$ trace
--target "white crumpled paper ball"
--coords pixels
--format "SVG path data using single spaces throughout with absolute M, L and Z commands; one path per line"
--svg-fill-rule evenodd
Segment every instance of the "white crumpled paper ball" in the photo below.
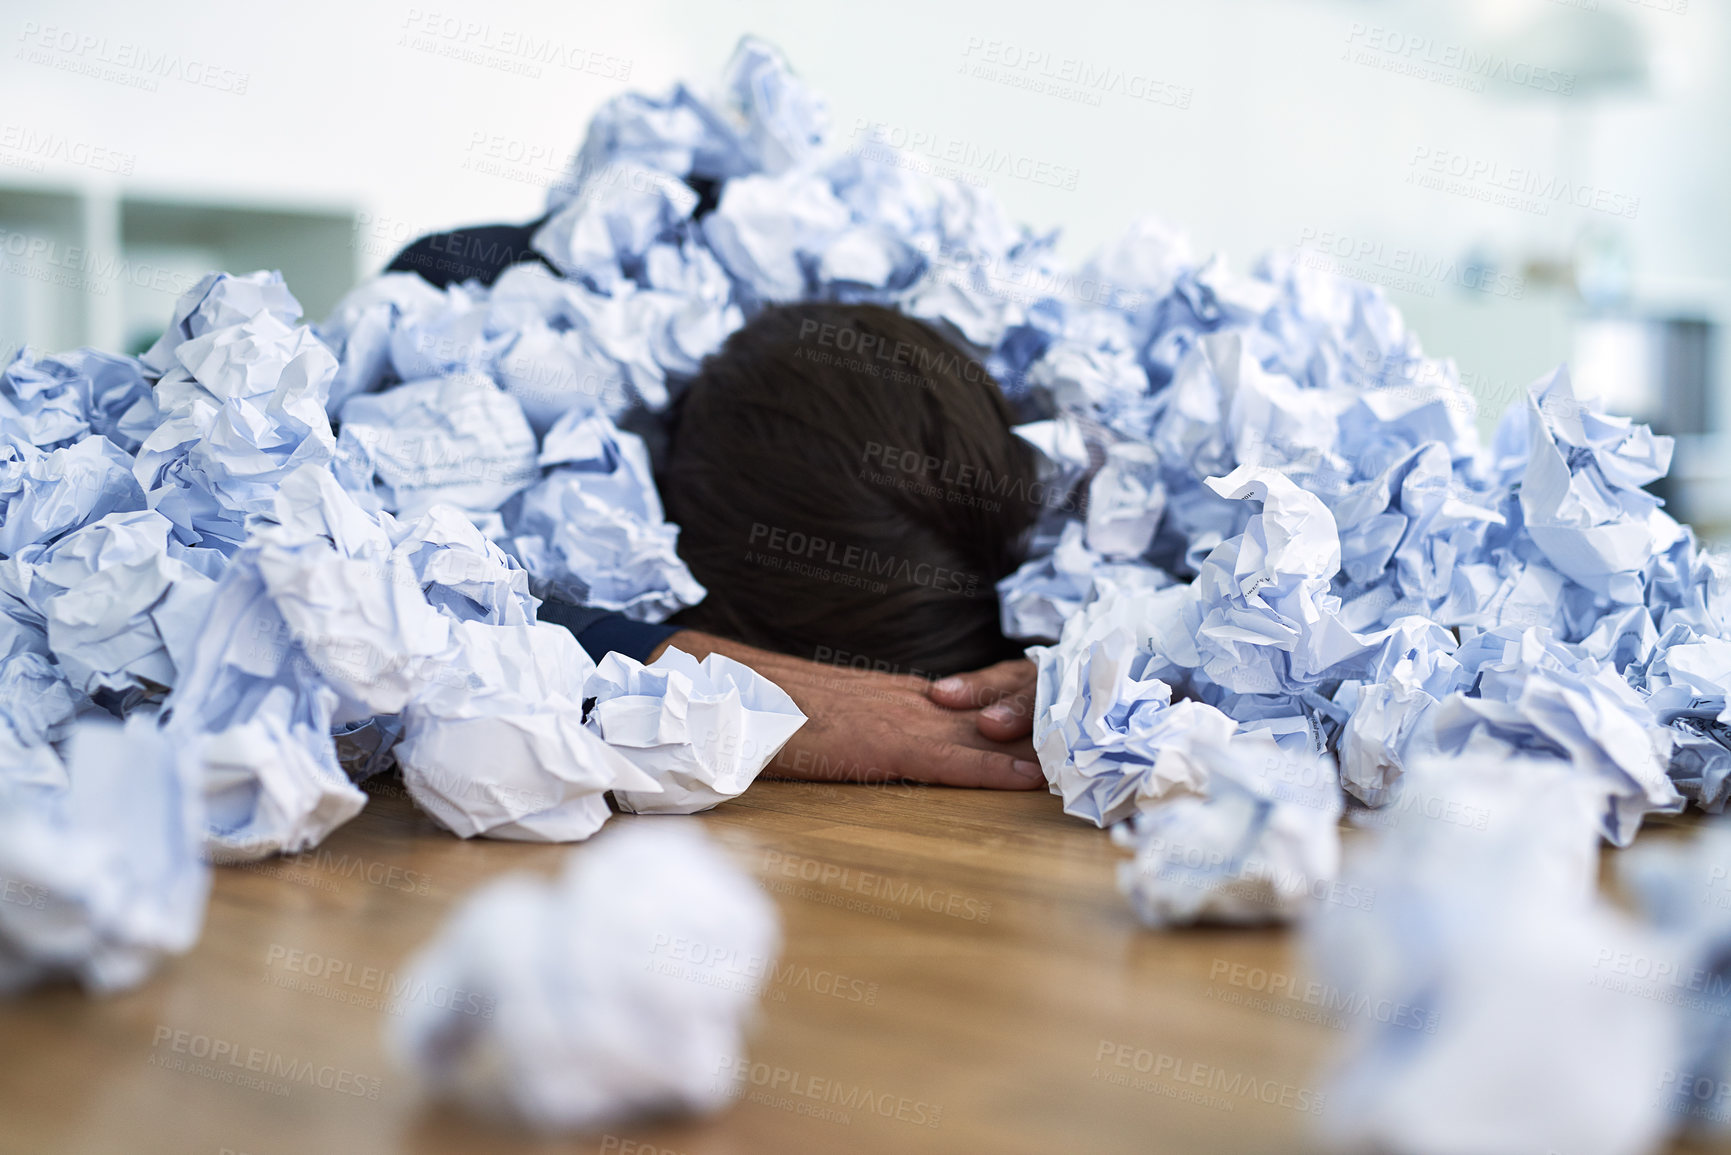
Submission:
M 744 1030 L 779 950 L 779 924 L 773 904 L 693 823 L 645 819 L 616 828 L 570 856 L 554 882 L 524 873 L 507 874 L 473 893 L 405 969 L 407 990 L 448 991 L 451 997 L 405 1002 L 404 1015 L 388 1025 L 387 1046 L 400 1064 L 417 1074 L 432 1091 L 482 1113 L 512 1118 L 544 1131 L 583 1130 L 647 1113 L 714 1112 L 734 1098 Z
M 15 767 L 0 768 L 0 879 L 5 883 L 6 901 L 0 903 L 0 992 L 16 991 L 58 976 L 74 977 L 91 993 L 113 993 L 143 983 L 162 955 L 185 953 L 201 931 L 210 885 L 210 870 L 201 853 L 204 809 L 193 756 L 156 728 L 154 717 L 138 712 L 124 726 L 108 719 L 86 718 L 76 723 L 66 753 L 66 786 L 43 781 L 51 775 L 12 773 Z

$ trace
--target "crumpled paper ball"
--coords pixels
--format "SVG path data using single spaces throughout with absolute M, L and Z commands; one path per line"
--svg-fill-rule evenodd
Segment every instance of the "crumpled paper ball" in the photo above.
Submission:
M 55 767 L 8 762 L 0 772 L 0 878 L 7 899 L 0 903 L 0 993 L 10 993 L 53 977 L 74 977 L 91 993 L 110 993 L 134 987 L 146 979 L 161 957 L 190 950 L 202 928 L 211 875 L 202 853 L 203 807 L 196 763 L 143 712 L 123 724 L 91 718 L 79 721 L 67 746 L 63 786 L 52 780 Z
M 460 622 L 453 630 L 453 651 L 445 667 L 450 674 L 428 682 L 403 713 L 405 733 L 394 752 L 410 796 L 442 825 L 464 838 L 479 836 L 528 841 L 574 841 L 588 838 L 610 818 L 605 794 L 618 788 L 657 792 L 657 782 L 583 723 L 585 684 L 595 665 L 570 632 L 550 622 L 507 628 Z
M 1161 595 L 1149 600 L 1139 588 L 1111 585 L 1082 613 L 1068 620 L 1058 645 L 1028 649 L 1038 668 L 1032 738 L 1052 792 L 1063 796 L 1065 812 L 1105 827 L 1128 817 L 1135 809 L 1178 793 L 1201 793 L 1206 785 L 1206 772 L 1187 754 L 1194 739 L 1227 740 L 1238 724 L 1215 708 L 1199 701 L 1173 701 L 1171 686 L 1159 676 L 1170 671 L 1169 663 L 1157 655 L 1156 629 L 1169 619 L 1160 613 Z
M 1327 758 L 1291 754 L 1266 734 L 1240 734 L 1226 739 L 1203 733 L 1180 740 L 1185 760 L 1196 769 L 1200 788 L 1147 804 L 1128 821 L 1113 827 L 1114 842 L 1135 852 L 1133 860 L 1119 864 L 1118 882 L 1143 924 L 1156 928 L 1204 923 L 1252 924 L 1293 920 L 1330 901 L 1361 903 L 1362 895 L 1339 885 L 1341 799 L 1333 764 Z
M 700 660 L 670 645 L 653 663 L 645 665 L 617 652 L 607 654 L 585 683 L 584 696 L 590 704 L 589 725 L 618 753 L 655 780 L 661 789 L 651 794 L 616 788 L 613 796 L 622 810 L 637 813 L 696 813 L 741 795 L 807 719 L 784 690 L 741 663 L 722 654 L 711 654 Z
M 780 949 L 776 908 L 757 885 L 694 825 L 645 818 L 613 830 L 569 855 L 556 881 L 516 872 L 474 891 L 402 971 L 409 988 L 455 992 L 444 1004 L 413 1002 L 387 1027 L 386 1044 L 396 1062 L 416 1074 L 431 1093 L 489 1115 L 508 1117 L 545 1132 L 591 1130 L 655 1113 L 709 1114 L 726 1106 L 737 1092 L 736 1067 L 761 989 Z
M 1655 1150 L 1670 1126 L 1661 1089 L 1683 1055 L 1677 1014 L 1664 1002 L 1621 987 L 1617 960 L 1668 958 L 1664 942 L 1597 898 L 1598 805 L 1591 784 L 1559 762 L 1526 760 L 1483 739 L 1455 758 L 1421 759 L 1405 774 L 1376 839 L 1354 860 L 1344 880 L 1376 891 L 1369 910 L 1332 905 L 1308 925 L 1305 943 L 1315 977 L 1349 1003 L 1377 1009 L 1353 1016 L 1328 1085 L 1327 1137 L 1339 1149 L 1439 1155 L 1444 1152 L 1552 1150 L 1624 1155 Z

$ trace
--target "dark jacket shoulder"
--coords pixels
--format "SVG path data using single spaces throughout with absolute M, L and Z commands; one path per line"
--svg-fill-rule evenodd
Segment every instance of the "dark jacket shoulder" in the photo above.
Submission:
M 552 270 L 553 266 L 530 245 L 533 235 L 548 218 L 544 216 L 524 225 L 496 224 L 467 227 L 421 237 L 402 250 L 386 268 L 386 272 L 414 272 L 439 289 L 474 278 L 489 287 L 509 266 L 526 262 L 537 262 Z

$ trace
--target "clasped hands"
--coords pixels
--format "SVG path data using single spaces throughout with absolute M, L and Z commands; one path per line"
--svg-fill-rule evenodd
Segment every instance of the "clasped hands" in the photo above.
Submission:
M 652 660 L 669 644 L 701 658 L 715 651 L 739 661 L 784 689 L 809 719 L 764 769 L 764 776 L 818 781 L 867 783 L 906 780 L 961 787 L 1032 789 L 1046 785 L 1030 741 L 1036 673 L 1031 661 L 1016 659 L 933 682 L 919 676 L 880 673 L 835 666 L 759 649 L 698 631 L 683 630 L 652 652 Z

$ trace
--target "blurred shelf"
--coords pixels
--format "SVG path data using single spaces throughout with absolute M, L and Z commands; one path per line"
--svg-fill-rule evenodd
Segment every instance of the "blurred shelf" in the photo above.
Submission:
M 86 345 L 134 353 L 148 346 L 169 320 L 176 299 L 212 269 L 243 272 L 261 268 L 280 269 L 310 319 L 324 316 L 355 281 L 364 264 L 355 244 L 357 213 L 353 206 L 270 204 L 94 184 L 75 187 L 23 183 L 0 187 L 0 363 L 24 343 L 46 352 Z

